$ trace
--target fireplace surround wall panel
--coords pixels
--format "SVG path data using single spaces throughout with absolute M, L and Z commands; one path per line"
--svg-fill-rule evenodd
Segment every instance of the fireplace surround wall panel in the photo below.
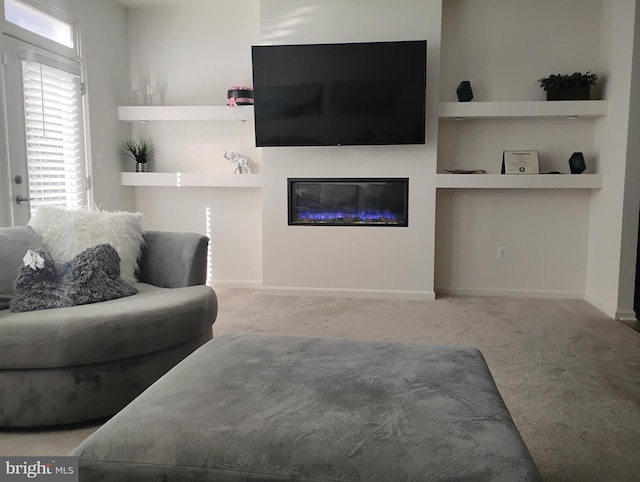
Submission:
M 408 227 L 408 178 L 288 178 L 288 224 L 310 226 L 365 226 Z

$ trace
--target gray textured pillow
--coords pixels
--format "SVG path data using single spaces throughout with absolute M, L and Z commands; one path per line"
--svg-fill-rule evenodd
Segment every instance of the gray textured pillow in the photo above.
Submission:
M 38 250 L 43 248 L 43 244 L 33 229 L 28 226 L 22 226 L 18 227 L 12 227 L 0 228 L 0 310 L 9 308 L 10 300 L 13 293 L 13 287 L 19 267 L 22 265 L 22 260 L 25 253 L 28 249 Z
M 136 294 L 138 290 L 120 278 L 120 257 L 113 247 L 107 244 L 102 244 L 95 247 L 87 249 L 66 263 L 60 264 L 55 263 L 49 254 L 43 250 L 37 251 L 44 260 L 44 268 L 35 270 L 29 266 L 22 266 L 14 285 L 14 291 L 10 304 L 11 312 L 21 312 L 64 307 L 100 302 Z

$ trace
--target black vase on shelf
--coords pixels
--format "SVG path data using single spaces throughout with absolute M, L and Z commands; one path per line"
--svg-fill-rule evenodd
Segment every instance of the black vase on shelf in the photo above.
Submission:
M 571 174 L 579 174 L 585 171 L 586 167 L 584 156 L 582 152 L 574 152 L 571 156 L 568 162 L 570 167 Z
M 473 98 L 473 94 L 470 82 L 466 80 L 461 82 L 456 89 L 456 92 L 459 102 L 470 102 Z

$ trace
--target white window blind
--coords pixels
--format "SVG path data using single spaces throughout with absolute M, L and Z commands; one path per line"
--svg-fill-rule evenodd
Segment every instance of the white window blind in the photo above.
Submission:
M 22 59 L 25 112 L 28 174 L 31 214 L 35 213 L 37 207 L 44 205 L 74 209 L 87 205 L 85 162 L 84 158 L 82 109 L 80 69 L 72 65 L 66 65 L 30 52 L 25 52 Z

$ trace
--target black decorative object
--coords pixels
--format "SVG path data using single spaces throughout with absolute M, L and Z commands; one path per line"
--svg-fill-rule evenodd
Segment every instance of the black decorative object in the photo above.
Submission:
M 459 102 L 470 102 L 473 98 L 473 94 L 471 86 L 470 81 L 465 80 L 465 81 L 460 82 L 456 90 L 456 92 Z
M 581 86 L 581 87 L 570 89 L 572 88 L 563 89 L 551 88 L 546 91 L 547 101 L 577 100 L 590 100 L 590 86 Z
M 579 174 L 585 171 L 586 167 L 585 160 L 582 152 L 574 152 L 569 159 L 569 163 L 571 174 Z

